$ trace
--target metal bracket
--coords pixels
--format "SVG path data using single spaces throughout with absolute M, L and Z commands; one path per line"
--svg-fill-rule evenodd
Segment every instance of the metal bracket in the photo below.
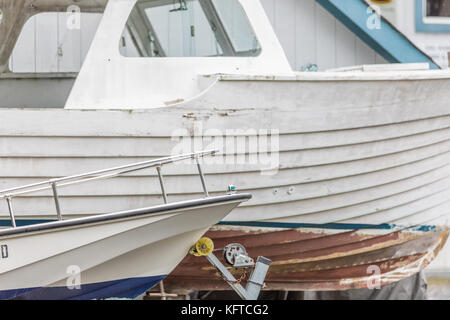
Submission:
M 169 10 L 169 12 L 186 11 L 188 10 L 186 2 L 186 0 L 179 0 L 179 7 L 174 9 Z
M 245 247 L 238 243 L 234 243 L 226 246 L 223 250 L 223 256 L 226 262 L 232 266 L 236 268 L 244 268 L 253 267 L 255 264 L 253 259 L 247 255 L 247 251 L 246 251 Z
M 207 255 L 206 258 L 222 275 L 235 292 L 244 300 L 257 300 L 261 290 L 265 285 L 264 281 L 270 266 L 271 260 L 261 256 L 257 258 L 256 264 L 246 254 L 238 253 L 235 257 L 239 259 L 243 258 L 243 259 L 248 261 L 247 266 L 251 265 L 255 265 L 255 266 L 245 288 L 243 287 L 214 254 Z M 238 245 L 234 244 L 227 247 Z M 235 259 L 234 264 L 238 263 Z M 241 260 L 239 260 L 239 264 Z

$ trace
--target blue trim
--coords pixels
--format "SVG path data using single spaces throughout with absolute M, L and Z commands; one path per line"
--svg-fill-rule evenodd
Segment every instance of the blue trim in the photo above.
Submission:
M 316 228 L 325 229 L 348 230 L 366 229 L 389 230 L 397 228 L 405 228 L 394 224 L 380 224 L 376 225 L 372 224 L 362 224 L 340 223 L 317 224 L 311 223 L 282 223 L 274 222 L 252 221 L 221 221 L 218 225 L 228 225 L 243 226 L 258 227 L 281 228 L 295 229 L 300 228 Z M 55 220 L 28 220 L 16 220 L 16 225 L 21 226 L 30 225 L 40 223 L 53 221 Z M 421 225 L 419 226 L 410 227 L 407 229 L 413 229 L 417 231 L 428 231 L 435 230 L 436 226 Z M 10 220 L 0 220 L 0 226 L 10 226 Z
M 450 33 L 450 24 L 443 24 L 425 23 L 423 19 L 424 18 L 423 11 L 423 0 L 415 0 L 415 24 L 416 30 L 417 32 L 438 33 Z
M 134 299 L 159 283 L 159 282 L 167 276 L 158 276 L 135 278 L 131 278 L 112 281 L 88 284 L 82 285 L 80 289 L 75 289 L 71 290 L 66 287 L 49 287 L 31 288 L 12 290 L 6 290 L 0 291 L 0 299 L 5 300 L 5 299 L 46 300 L 82 300 L 119 298 Z
M 327 229 L 342 230 L 357 230 L 364 229 L 387 230 L 398 229 L 403 227 L 393 224 L 381 224 L 377 225 L 369 224 L 362 224 L 340 223 L 319 224 L 307 223 L 285 223 L 273 222 L 251 221 L 246 222 L 238 221 L 223 221 L 218 224 L 221 225 L 242 226 L 255 227 L 280 228 L 290 229 L 307 228 Z M 415 226 L 407 228 L 409 230 L 426 232 L 435 230 L 437 226 L 420 225 L 422 226 Z
M 340 21 L 370 47 L 388 61 L 392 63 L 411 63 L 424 62 L 429 63 L 431 69 L 440 69 L 440 67 L 426 54 L 416 46 L 406 37 L 385 19 L 381 18 L 381 28 L 368 29 L 367 23 L 369 15 L 367 12 L 369 5 L 363 0 L 315 0 Z
M 27 226 L 37 224 L 52 222 L 56 221 L 56 219 L 18 219 L 20 220 L 16 220 L 16 226 L 18 227 L 23 226 Z M 0 219 L 0 227 L 12 227 L 11 220 L 7 219 Z

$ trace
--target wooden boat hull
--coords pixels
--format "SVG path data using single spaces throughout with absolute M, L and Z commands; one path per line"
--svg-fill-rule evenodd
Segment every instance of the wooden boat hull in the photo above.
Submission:
M 216 242 L 216 256 L 221 255 L 221 248 L 230 243 L 238 242 L 245 245 L 252 257 L 262 255 L 273 260 L 266 281 L 266 290 L 313 291 L 342 290 L 366 288 L 375 288 L 404 279 L 420 271 L 428 265 L 440 251 L 446 242 L 448 235 L 447 229 L 431 228 L 410 228 L 404 229 L 394 228 L 388 233 L 369 234 L 362 230 L 355 230 L 332 232 L 328 229 L 288 229 L 275 231 L 268 228 L 216 226 L 206 234 Z M 206 260 L 188 256 L 164 281 L 165 288 L 174 292 L 184 292 L 186 288 L 197 291 L 228 290 L 227 285 L 217 271 Z M 242 277 L 243 271 L 233 270 L 237 279 Z
M 252 193 L 253 198 L 235 210 L 223 220 L 245 230 L 253 223 L 281 224 L 291 229 L 332 224 L 351 225 L 348 230 L 387 225 L 404 226 L 447 226 L 450 209 L 450 113 L 447 96 L 450 91 L 449 74 L 427 72 L 405 74 L 322 74 L 280 78 L 218 76 L 210 87 L 195 99 L 163 108 L 135 110 L 0 109 L 0 146 L 1 164 L 0 173 L 2 189 L 17 185 L 19 181 L 34 182 L 50 177 L 68 175 L 82 171 L 118 165 L 145 158 L 167 156 L 167 149 L 177 153 L 193 152 L 183 149 L 182 138 L 201 140 L 193 146 L 198 150 L 216 147 L 210 138 L 228 135 L 236 141 L 243 137 L 248 140 L 261 134 L 261 130 L 277 130 L 278 146 L 268 159 L 275 162 L 246 162 L 250 154 L 248 150 L 227 149 L 212 162 L 203 164 L 207 185 L 211 195 L 222 193 L 226 185 L 235 185 L 239 191 Z M 142 207 L 162 203 L 157 175 L 152 171 L 111 180 L 101 189 L 94 184 L 66 189 L 61 192 L 61 207 L 65 217 L 76 217 L 84 214 L 118 210 L 128 207 Z M 195 163 L 174 166 L 164 171 L 166 189 L 170 202 L 199 197 L 203 192 Z M 18 219 L 47 219 L 53 215 L 54 205 L 51 194 L 43 194 L 15 199 L 15 210 Z M 347 288 L 358 285 L 339 286 L 338 272 L 333 279 L 327 282 L 318 280 L 305 288 Z M 268 236 L 264 241 L 280 250 L 276 233 L 273 240 Z M 8 214 L 6 203 L 0 213 L 6 218 Z M 349 255 L 347 263 L 352 266 L 355 256 Z M 259 254 L 273 256 L 273 252 L 261 250 Z M 331 237 L 320 240 L 332 245 Z M 292 276 L 302 278 L 304 274 L 293 272 Z M 300 254 L 303 247 L 292 245 Z M 305 287 L 297 283 L 292 287 L 300 289 Z M 278 256 L 274 256 L 274 267 L 278 262 Z M 287 281 L 278 287 L 295 282 Z M 329 269 L 324 274 L 333 274 Z

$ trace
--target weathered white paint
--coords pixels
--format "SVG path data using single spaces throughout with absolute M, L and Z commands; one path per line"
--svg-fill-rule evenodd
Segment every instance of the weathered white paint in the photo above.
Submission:
M 36 39 L 35 33 L 36 27 L 36 17 L 33 17 L 28 20 L 23 29 L 16 44 L 10 63 L 10 69 L 14 72 L 36 72 L 36 45 L 35 47 Z
M 177 141 L 170 138 L 181 127 L 191 133 L 197 121 L 202 121 L 205 130 L 280 128 L 280 170 L 276 175 L 265 177 L 260 175 L 261 164 L 236 164 L 206 166 L 207 182 L 213 193 L 223 191 L 223 186 L 233 184 L 254 194 L 254 198 L 247 204 L 233 212 L 229 219 L 246 219 L 253 220 L 280 219 L 316 222 L 326 222 L 348 220 L 378 223 L 401 221 L 407 223 L 409 218 L 426 219 L 445 213 L 449 171 L 448 166 L 450 146 L 449 115 L 446 100 L 441 98 L 450 84 L 449 79 L 413 80 L 316 81 L 232 80 L 223 78 L 204 95 L 188 103 L 170 107 L 135 111 L 20 110 L 6 109 L 1 111 L 1 119 L 5 119 L 0 129 L 3 160 L 1 164 L 4 187 L 13 186 L 20 177 L 33 181 L 46 177 L 65 175 L 149 157 L 165 155 L 177 146 Z M 64 190 L 61 204 L 67 214 L 76 215 L 88 210 L 99 212 L 106 209 L 153 204 L 161 201 L 156 177 L 154 172 L 145 175 L 119 179 L 100 189 L 97 185 Z M 195 172 L 195 166 L 181 166 L 167 171 L 167 184 L 171 200 L 202 193 L 197 177 L 191 177 Z M 28 216 L 45 214 L 54 210 L 49 194 L 41 198 L 28 197 L 17 199 L 15 203 L 18 214 Z M 417 213 L 416 218 L 413 202 L 422 203 L 427 214 Z M 176 183 L 181 175 L 189 177 L 187 185 Z M 287 193 L 289 187 L 295 187 L 295 193 Z M 86 193 L 90 194 L 89 202 L 83 200 Z M 273 188 L 280 190 L 275 196 Z M 436 211 L 435 205 L 442 206 Z
M 392 23 L 414 43 L 422 50 L 429 55 L 443 68 L 449 67 L 448 52 L 450 52 L 450 33 L 428 33 L 416 32 L 415 21 L 415 6 L 414 1 L 406 0 L 397 0 L 390 4 L 387 17 L 391 23 Z M 449 277 L 450 263 L 450 246 L 447 244 L 441 252 L 437 259 L 431 263 L 427 270 L 430 270 L 434 276 L 442 276 Z M 383 6 L 381 6 L 383 14 Z M 441 274 L 438 272 L 444 272 Z
M 206 78 L 198 75 L 207 74 L 228 74 L 241 75 L 243 80 L 271 79 L 284 81 L 313 79 L 318 81 L 333 80 L 362 80 L 377 79 L 382 80 L 448 78 L 450 73 L 425 71 L 409 72 L 399 71 L 395 72 L 339 73 L 294 73 L 289 66 L 282 49 L 268 22 L 267 17 L 258 2 L 253 0 L 240 0 L 262 48 L 261 54 L 256 57 L 223 57 L 145 58 L 132 58 L 122 56 L 117 47 L 125 24 L 136 0 L 110 1 L 107 7 L 92 46 L 73 88 L 65 107 L 87 109 L 130 109 L 153 108 L 182 103 L 195 99 L 207 93 L 214 84 L 214 77 Z M 245 77 L 249 74 L 256 75 L 249 78 Z M 239 77 L 232 76 L 238 81 Z M 356 48 L 365 49 L 357 45 Z
M 290 75 L 292 71 L 281 46 L 259 1 L 249 0 L 238 0 L 245 11 L 262 48 L 261 53 L 255 57 L 179 57 L 135 58 L 122 56 L 118 48 L 124 27 L 131 11 L 136 4 L 137 0 L 126 0 L 122 1 L 110 0 L 107 6 L 90 50 L 87 56 L 66 104 L 66 108 L 79 108 L 83 106 L 100 109 L 145 108 L 160 107 L 172 104 L 179 101 L 187 101 L 202 93 L 212 83 L 198 80 L 205 80 L 196 76 L 200 74 L 231 73 L 241 74 L 249 73 Z M 134 96 L 133 102 L 129 100 L 129 96 Z M 169 76 L 171 73 L 177 77 Z
M 267 220 L 316 223 L 343 222 L 418 224 L 431 224 L 449 213 L 448 191 L 450 187 L 448 165 L 450 158 L 448 93 L 450 89 L 450 72 L 441 71 L 337 72 L 299 73 L 272 75 L 260 74 L 251 68 L 243 70 L 240 74 L 204 77 L 195 75 L 194 82 L 212 84 L 201 93 L 182 103 L 160 108 L 154 103 L 151 89 L 136 95 L 114 81 L 136 81 L 137 69 L 127 75 L 121 68 L 89 81 L 102 61 L 103 35 L 99 35 L 96 50 L 73 98 L 80 107 L 96 107 L 100 98 L 108 101 L 98 108 L 116 108 L 120 101 L 127 103 L 146 100 L 152 109 L 126 110 L 32 110 L 0 109 L 2 143 L 4 155 L 0 167 L 5 183 L 8 187 L 23 177 L 32 181 L 45 177 L 64 175 L 121 163 L 134 158 L 167 155 L 177 144 L 170 138 L 178 128 L 192 132 L 199 121 L 205 129 L 280 129 L 279 174 L 261 177 L 260 164 L 245 165 L 215 165 L 206 167 L 207 182 L 213 192 L 219 192 L 222 186 L 232 184 L 254 193 L 254 198 L 229 216 L 227 220 Z M 61 204 L 67 214 L 77 216 L 88 210 L 95 213 L 105 209 L 156 203 L 163 200 L 156 194 L 157 180 L 153 174 L 113 181 L 106 189 L 89 188 L 68 190 L 63 196 Z M 182 166 L 167 172 L 167 181 L 172 189 L 169 199 L 198 195 L 201 191 L 198 179 L 194 192 L 193 166 Z M 17 198 L 17 213 L 27 217 L 49 216 L 53 206 L 50 196 Z M 136 59 L 121 57 L 116 45 L 119 41 L 111 41 L 114 45 L 113 63 Z M 178 183 L 180 176 L 189 177 L 186 185 Z M 83 90 L 92 90 L 91 86 L 100 90 L 82 96 Z M 79 97 L 93 99 L 85 104 Z M 357 50 L 365 50 L 356 43 Z

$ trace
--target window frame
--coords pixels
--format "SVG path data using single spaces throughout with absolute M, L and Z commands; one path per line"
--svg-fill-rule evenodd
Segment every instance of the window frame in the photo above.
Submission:
M 214 59 L 221 58 L 255 58 L 261 55 L 263 50 L 260 39 L 258 37 L 251 24 L 250 19 L 244 9 L 240 0 L 237 1 L 243 12 L 250 26 L 252 32 L 258 44 L 257 54 L 251 55 L 245 55 L 238 51 L 236 49 L 228 31 L 220 16 L 220 14 L 212 0 L 207 4 L 205 0 L 198 0 L 201 4 L 202 9 L 205 15 L 210 14 L 212 19 L 208 19 L 208 23 L 213 23 L 217 29 L 217 33 L 214 31 L 216 38 L 224 53 L 230 51 L 227 55 L 217 56 L 142 56 L 136 58 L 165 58 L 169 59 L 184 58 L 210 58 Z M 150 20 L 148 20 L 154 36 L 158 39 L 158 35 Z M 159 40 L 156 41 L 161 48 L 161 52 L 165 51 Z M 128 20 L 131 16 L 132 12 L 131 12 L 124 27 L 127 28 Z M 137 0 L 135 6 L 139 6 L 139 0 Z M 148 8 L 142 7 L 140 9 L 145 11 Z M 122 55 L 120 55 L 126 58 L 132 58 Z M 225 50 L 222 46 L 223 43 L 225 46 Z
M 415 24 L 417 32 L 436 33 L 450 33 L 450 17 L 426 17 L 426 0 L 415 0 Z

